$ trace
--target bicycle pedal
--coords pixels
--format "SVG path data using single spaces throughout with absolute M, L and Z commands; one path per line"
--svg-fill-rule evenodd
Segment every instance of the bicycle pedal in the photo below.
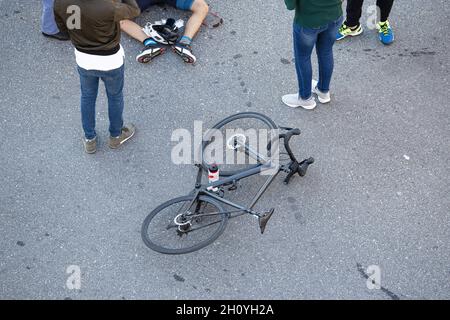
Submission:
M 263 215 L 259 217 L 259 224 L 261 232 L 261 234 L 263 234 L 265 230 L 267 223 L 273 214 L 274 212 L 274 208 L 272 208 L 267 212 L 263 214 Z

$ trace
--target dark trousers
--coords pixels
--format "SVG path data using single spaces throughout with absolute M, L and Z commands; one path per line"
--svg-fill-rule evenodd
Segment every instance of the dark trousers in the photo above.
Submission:
M 347 5 L 347 12 L 346 25 L 351 27 L 359 25 L 359 21 L 361 17 L 362 13 L 362 8 L 364 0 L 348 0 Z M 385 22 L 388 18 L 392 8 L 394 0 L 377 0 L 376 4 L 380 11 L 380 21 Z

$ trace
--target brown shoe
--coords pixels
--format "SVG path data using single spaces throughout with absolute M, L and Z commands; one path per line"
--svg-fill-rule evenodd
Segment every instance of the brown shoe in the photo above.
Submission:
M 124 143 L 130 139 L 135 135 L 136 129 L 134 125 L 132 124 L 128 124 L 122 128 L 122 132 L 120 136 L 116 137 L 110 137 L 109 142 L 109 147 L 113 149 L 117 149 L 119 147 Z
M 82 139 L 83 141 L 85 152 L 89 154 L 92 154 L 96 152 L 97 143 L 97 139 L 96 137 L 93 139 L 86 139 L 84 136 Z

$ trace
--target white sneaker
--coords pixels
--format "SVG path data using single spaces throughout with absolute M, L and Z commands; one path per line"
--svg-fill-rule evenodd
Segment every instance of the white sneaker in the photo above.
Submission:
M 288 106 L 294 108 L 299 107 L 303 107 L 304 109 L 311 110 L 315 108 L 316 106 L 316 102 L 313 96 L 310 98 L 306 100 L 301 99 L 298 94 L 287 94 L 289 95 L 284 95 L 282 98 L 283 103 L 284 103 Z
M 323 104 L 328 103 L 331 101 L 330 92 L 324 93 L 320 91 L 317 87 L 318 81 L 313 79 L 312 82 L 312 92 L 316 94 L 318 97 L 319 102 Z

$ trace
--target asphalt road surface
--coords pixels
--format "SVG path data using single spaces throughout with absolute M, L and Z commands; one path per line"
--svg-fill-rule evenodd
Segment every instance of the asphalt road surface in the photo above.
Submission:
M 98 99 L 99 152 L 92 156 L 82 151 L 79 103 L 79 83 L 71 44 L 45 39 L 40 33 L 40 1 L 0 1 L 0 136 L 0 298 L 51 299 L 245 299 L 450 299 L 449 98 L 449 6 L 446 0 L 431 0 L 426 7 L 419 1 L 396 1 L 390 18 L 396 33 L 396 42 L 388 48 L 379 43 L 375 31 L 367 29 L 362 36 L 335 45 L 336 66 L 332 87 L 333 102 L 329 105 L 320 105 L 313 111 L 286 108 L 281 102 L 281 95 L 297 91 L 291 37 L 292 13 L 285 10 L 283 1 L 231 1 L 209 0 L 213 8 L 224 16 L 224 25 L 218 29 L 203 29 L 193 43 L 198 62 L 196 66 L 186 65 L 171 52 L 144 66 L 133 59 L 142 46 L 124 35 L 122 43 L 126 51 L 126 119 L 135 123 L 138 129 L 137 137 L 121 150 L 111 151 L 107 146 L 108 126 L 104 88 Z M 239 111 L 256 111 L 270 116 L 280 125 L 299 127 L 304 133 L 293 141 L 294 151 L 303 157 L 314 156 L 316 161 L 304 178 L 295 177 L 289 186 L 284 186 L 280 175 L 257 207 L 277 209 L 264 235 L 260 235 L 256 221 L 249 216 L 231 222 L 225 232 L 213 245 L 189 255 L 169 256 L 158 254 L 146 248 L 140 237 L 140 226 L 145 216 L 162 201 L 189 193 L 196 173 L 194 167 L 174 165 L 171 160 L 171 133 L 178 128 L 192 129 L 195 121 L 204 121 L 206 126 Z M 185 18 L 184 12 L 157 7 L 141 16 L 140 23 L 171 16 Z M 68 266 L 77 265 L 81 271 L 81 290 L 67 288 Z M 373 270 L 380 270 L 381 289 L 368 289 L 367 278 Z M 241 188 L 238 195 L 244 199 L 252 196 L 247 188 Z

